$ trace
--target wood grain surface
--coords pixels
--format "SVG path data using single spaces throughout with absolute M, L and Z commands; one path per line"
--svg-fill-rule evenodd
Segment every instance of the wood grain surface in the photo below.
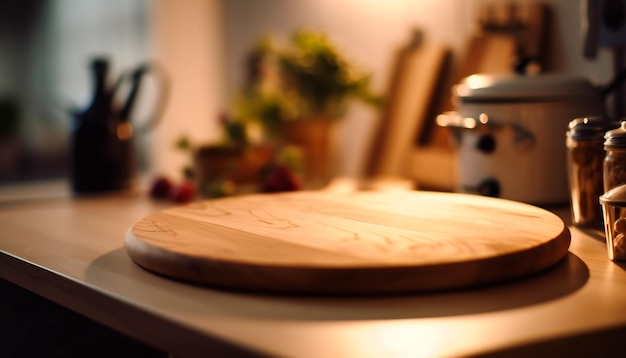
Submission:
M 407 175 L 407 157 L 420 137 L 429 120 L 434 105 L 437 99 L 437 89 L 443 78 L 450 51 L 443 44 L 428 40 L 421 40 L 422 36 L 421 32 L 417 31 L 407 45 L 399 49 L 395 57 L 385 106 L 382 113 L 379 126 L 375 133 L 367 170 L 369 175 L 375 177 L 402 177 Z
M 569 250 L 570 232 L 562 220 L 551 212 L 531 205 L 505 200 L 472 195 L 413 191 L 345 193 L 305 192 L 253 195 L 202 201 L 159 211 L 136 222 L 126 234 L 125 247 L 134 262 L 146 269 L 179 280 L 232 288 L 291 293 L 360 294 L 396 293 L 460 288 L 508 280 L 541 271 L 562 259 Z

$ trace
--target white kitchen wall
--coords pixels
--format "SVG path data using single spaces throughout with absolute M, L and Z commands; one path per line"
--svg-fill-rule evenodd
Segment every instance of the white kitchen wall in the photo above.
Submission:
M 416 27 L 427 31 L 427 36 L 433 40 L 447 43 L 456 48 L 463 46 L 464 36 L 470 29 L 471 7 L 472 1 L 462 0 L 393 0 L 387 1 L 365 0 L 346 0 L 342 1 L 324 0 L 262 0 L 258 1 L 240 0 L 225 0 L 224 5 L 224 17 L 228 79 L 227 86 L 229 92 L 235 91 L 237 86 L 241 81 L 242 59 L 253 43 L 261 36 L 271 34 L 284 36 L 301 27 L 325 31 L 355 59 L 361 61 L 374 72 L 374 86 L 378 89 L 383 89 L 394 51 L 408 40 L 412 28 Z
M 154 37 L 154 59 L 162 64 L 169 74 L 171 85 L 170 96 L 161 123 L 156 129 L 150 143 L 151 150 L 150 175 L 166 175 L 180 179 L 182 175 L 182 168 L 190 163 L 191 158 L 185 153 L 174 149 L 174 144 L 182 135 L 186 136 L 194 143 L 210 142 L 219 139 L 221 134 L 217 116 L 224 109 L 223 42 L 221 0 L 186 0 L 182 1 L 152 0 L 151 5 L 152 33 Z

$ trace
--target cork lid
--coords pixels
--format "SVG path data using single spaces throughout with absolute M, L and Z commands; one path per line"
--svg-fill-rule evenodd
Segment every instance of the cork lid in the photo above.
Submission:
M 614 148 L 619 147 L 617 148 L 626 147 L 626 121 L 622 121 L 619 128 L 614 129 L 606 132 L 605 137 L 604 135 L 605 141 L 604 143 L 605 147 Z
M 576 118 L 569 122 L 568 129 L 566 135 L 570 138 L 577 141 L 599 141 L 603 140 L 606 132 L 619 127 L 621 123 L 601 116 L 597 116 L 593 117 L 588 117 Z

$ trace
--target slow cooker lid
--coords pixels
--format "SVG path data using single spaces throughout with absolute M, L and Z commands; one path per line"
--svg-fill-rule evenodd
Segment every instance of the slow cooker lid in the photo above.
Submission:
M 599 92 L 588 80 L 581 77 L 575 77 L 564 75 L 538 75 L 534 76 L 514 75 L 496 75 L 477 74 L 467 77 L 453 88 L 455 95 L 464 102 L 521 102 L 551 101 L 569 99 L 581 97 L 599 96 Z

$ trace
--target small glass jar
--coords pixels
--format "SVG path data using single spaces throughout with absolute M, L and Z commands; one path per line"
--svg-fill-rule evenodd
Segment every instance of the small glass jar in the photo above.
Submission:
M 598 201 L 602 204 L 605 225 L 604 226 L 607 247 L 609 259 L 615 261 L 622 261 L 626 260 L 626 185 L 620 185 L 608 191 L 601 196 Z
M 619 128 L 607 131 L 605 135 L 604 148 L 606 152 L 603 167 L 604 192 L 626 183 L 626 121 L 623 121 Z
M 616 128 L 620 124 L 602 117 L 585 117 L 575 119 L 570 122 L 566 136 L 568 178 L 570 190 L 570 199 L 573 224 L 582 227 L 591 227 L 601 230 L 603 225 L 602 212 L 598 197 L 604 193 L 603 184 L 603 163 L 605 159 L 604 138 L 605 134 L 608 130 Z

